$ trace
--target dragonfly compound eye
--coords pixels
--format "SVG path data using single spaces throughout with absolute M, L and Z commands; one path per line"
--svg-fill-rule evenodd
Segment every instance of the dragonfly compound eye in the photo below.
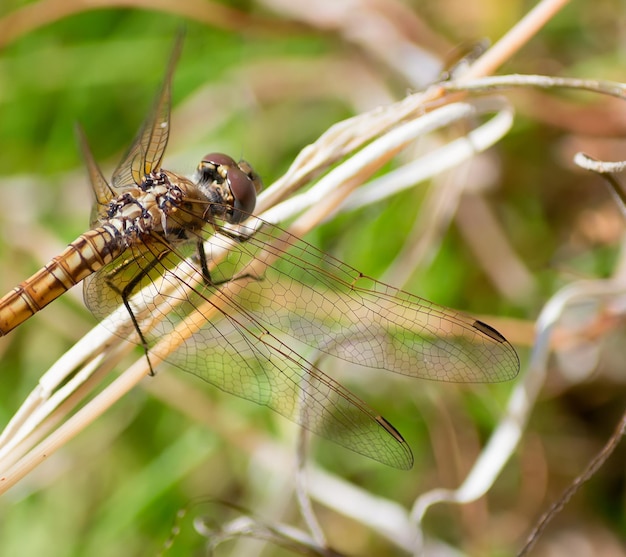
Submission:
M 204 156 L 202 160 L 202 165 L 211 164 L 217 168 L 223 166 L 227 168 L 237 166 L 236 162 L 229 156 L 225 154 L 221 153 L 211 153 Z
M 227 175 L 227 181 L 235 201 L 233 214 L 228 220 L 235 225 L 243 220 L 254 210 L 256 203 L 256 184 L 252 178 L 237 166 L 228 168 Z

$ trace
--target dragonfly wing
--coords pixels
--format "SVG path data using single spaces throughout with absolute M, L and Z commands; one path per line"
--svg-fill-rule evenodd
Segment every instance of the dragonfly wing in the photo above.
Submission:
M 133 184 L 139 185 L 145 175 L 159 171 L 169 137 L 171 98 L 171 82 L 174 69 L 182 48 L 182 36 L 179 35 L 175 43 L 167 68 L 163 82 L 150 113 L 144 122 L 131 146 L 113 173 L 112 182 L 113 187 L 120 188 Z
M 385 369 L 410 376 L 442 381 L 465 382 L 496 382 L 512 379 L 519 372 L 519 359 L 514 349 L 499 332 L 482 322 L 374 280 L 300 239 L 272 225 L 251 218 L 247 222 L 251 230 L 257 230 L 247 241 L 239 243 L 224 264 L 228 264 L 222 280 L 247 274 L 258 274 L 258 280 L 252 280 L 241 293 L 236 280 L 226 286 L 224 291 L 237 291 L 239 303 L 244 310 L 258 315 L 263 322 L 301 342 L 335 357 L 367 367 Z M 217 234 L 212 240 L 213 245 L 231 242 Z
M 227 392 L 265 406 L 321 436 L 358 453 L 397 468 L 409 469 L 413 462 L 411 451 L 402 437 L 387 421 L 312 363 L 271 333 L 249 313 L 222 313 L 216 318 L 214 306 L 205 304 L 206 316 L 205 325 L 189 336 L 184 325 L 167 337 L 180 348 L 172 352 L 167 361 Z
M 412 465 L 413 459 L 410 449 L 399 433 L 391 425 L 355 396 L 286 344 L 252 313 L 245 311 L 239 304 L 237 296 L 224 285 L 194 284 L 200 273 L 191 263 L 181 263 L 182 252 L 166 250 L 158 241 L 139 246 L 98 272 L 85 283 L 85 302 L 97 316 L 104 317 L 116 309 L 122 302 L 121 294 L 128 283 L 136 285 L 128 293 L 128 301 L 145 338 L 152 347 L 159 342 L 159 354 L 166 350 L 168 362 L 230 393 L 268 407 L 308 429 L 349 449 L 394 467 L 408 470 Z M 127 324 L 125 330 L 115 329 L 118 334 L 128 337 L 130 332 Z M 123 311 L 119 315 L 120 323 L 126 316 Z
M 95 201 L 92 210 L 90 220 L 90 225 L 93 229 L 100 222 L 106 218 L 110 202 L 116 195 L 108 183 L 101 170 L 94 158 L 85 135 L 84 131 L 81 126 L 76 125 L 76 133 L 83 157 L 86 165 L 91 186 L 95 196 Z
M 189 257 L 195 246 L 193 240 L 169 245 L 159 234 L 131 247 L 126 253 L 85 281 L 85 300 L 99 318 L 113 312 L 127 327 L 115 331 L 126 338 L 132 333 L 126 311 L 115 312 L 124 297 L 144 337 L 166 360 L 228 392 L 266 406 L 317 433 L 359 453 L 399 468 L 409 468 L 413 458 L 404 440 L 391 425 L 318 368 L 313 357 L 304 358 L 295 346 L 303 344 L 328 355 L 364 366 L 387 369 L 410 376 L 445 381 L 493 382 L 509 379 L 517 374 L 520 362 L 513 348 L 499 333 L 487 325 L 367 277 L 302 240 L 253 217 L 246 222 L 253 233 L 242 242 L 234 242 L 231 235 L 216 233 L 205 247 L 210 276 L 203 275 L 197 260 Z

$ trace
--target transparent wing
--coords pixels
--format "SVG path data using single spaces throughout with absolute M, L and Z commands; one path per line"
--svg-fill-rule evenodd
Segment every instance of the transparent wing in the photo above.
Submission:
M 413 462 L 412 453 L 401 435 L 381 416 L 272 333 L 254 314 L 240 310 L 237 299 L 219 286 L 215 287 L 203 283 L 192 289 L 190 280 L 198 272 L 194 267 L 183 264 L 187 271 L 181 271 L 181 252 L 166 252 L 159 241 L 136 246 L 126 258 L 122 257 L 85 280 L 84 286 L 86 303 L 97 316 L 102 318 L 115 311 L 122 301 L 121 293 L 129 282 L 137 282 L 129 303 L 143 333 L 151 345 L 161 342 L 169 343 L 173 351 L 166 361 L 199 377 L 225 391 L 265 406 L 310 430 L 351 450 L 400 469 L 409 469 Z M 132 337 L 132 329 L 115 330 L 126 338 Z M 117 314 L 122 319 L 127 316 L 122 312 Z
M 136 283 L 129 300 L 142 332 L 150 343 L 168 342 L 173 351 L 167 361 L 231 393 L 267 406 L 315 432 L 357 452 L 399 468 L 408 468 L 413 460 L 404 440 L 387 422 L 318 368 L 310 358 L 302 356 L 301 346 L 309 346 L 328 355 L 368 367 L 383 368 L 410 376 L 445 381 L 493 382 L 510 379 L 518 373 L 519 361 L 511 345 L 496 331 L 485 324 L 376 281 L 280 229 L 254 218 L 247 220 L 251 235 L 237 244 L 228 235 L 215 234 L 207 248 L 211 277 L 203 277 L 198 264 L 180 261 L 195 249 L 192 242 L 181 252 L 181 246 L 166 246 L 157 239 L 137 248 L 126 260 L 114 262 L 85 283 L 86 302 L 95 314 L 103 318 L 121 303 L 120 293 L 130 281 Z
M 90 217 L 90 227 L 94 227 L 107 217 L 109 203 L 116 195 L 108 183 L 101 170 L 94 158 L 88 143 L 85 133 L 81 126 L 76 125 L 75 129 L 82 155 L 86 165 L 91 186 L 95 196 L 95 200 Z
M 385 369 L 410 376 L 441 381 L 464 382 L 496 382 L 512 379 L 519 371 L 519 360 L 515 351 L 502 335 L 484 323 L 375 280 L 279 228 L 253 217 L 245 222 L 251 236 L 233 247 L 231 240 L 217 233 L 210 241 L 216 253 L 231 246 L 230 255 L 211 276 L 218 282 L 228 281 L 222 289 L 225 295 L 237 299 L 238 309 L 258 316 L 264 323 L 299 342 L 338 358 L 367 367 Z
M 169 136 L 171 95 L 171 82 L 174 69 L 182 48 L 182 35 L 179 35 L 175 43 L 167 68 L 163 82 L 150 113 L 144 122 L 131 146 L 115 170 L 112 177 L 112 186 L 117 189 L 126 187 L 133 184 L 139 185 L 145 175 L 159 170 L 167 144 Z

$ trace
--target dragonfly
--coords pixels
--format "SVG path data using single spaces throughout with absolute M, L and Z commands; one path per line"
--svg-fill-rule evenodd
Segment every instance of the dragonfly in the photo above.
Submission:
M 450 382 L 498 382 L 513 379 L 519 371 L 519 359 L 512 345 L 496 330 L 485 323 L 377 281 L 275 225 L 252 216 L 262 181 L 249 164 L 220 153 L 207 154 L 189 178 L 161 167 L 170 132 L 171 82 L 182 43 L 178 40 L 154 104 L 140 131 L 108 182 L 95 161 L 83 132 L 78 135 L 95 199 L 89 229 L 32 276 L 0 299 L 0 337 L 11 331 L 82 280 L 85 300 L 92 313 L 118 334 L 141 345 L 149 362 L 156 343 L 167 343 L 166 361 L 229 393 L 264 405 L 315 433 L 349 449 L 396 468 L 410 469 L 414 455 L 395 426 L 319 368 L 324 357 L 369 368 L 385 369 L 411 377 Z

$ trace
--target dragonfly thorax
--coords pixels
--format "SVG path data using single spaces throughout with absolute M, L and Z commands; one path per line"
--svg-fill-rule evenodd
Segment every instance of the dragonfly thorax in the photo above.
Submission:
M 204 225 L 200 218 L 191 211 L 178 211 L 188 202 L 185 190 L 194 185 L 189 182 L 185 185 L 179 182 L 185 179 L 176 176 L 176 180 L 170 179 L 169 173 L 159 172 L 146 175 L 142 183 L 131 188 L 110 202 L 107 214 L 106 224 L 111 225 L 125 237 L 128 243 L 138 240 L 143 240 L 148 235 L 160 234 L 177 238 L 181 238 L 180 229 L 198 229 Z M 178 212 L 182 213 L 174 218 L 173 215 Z

